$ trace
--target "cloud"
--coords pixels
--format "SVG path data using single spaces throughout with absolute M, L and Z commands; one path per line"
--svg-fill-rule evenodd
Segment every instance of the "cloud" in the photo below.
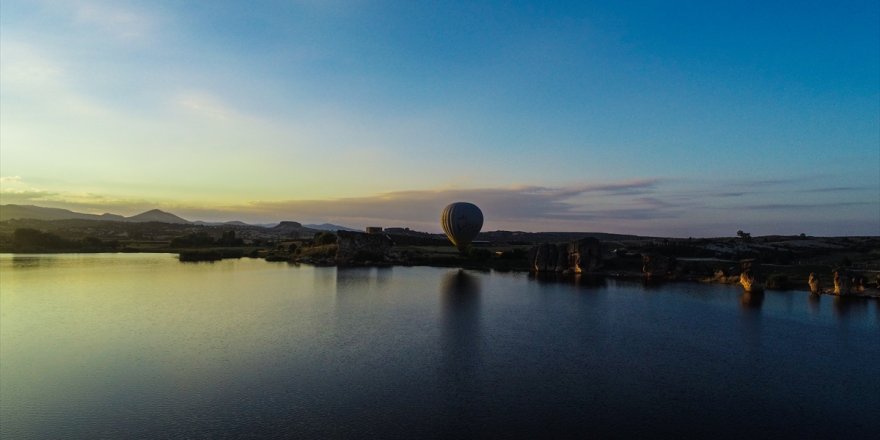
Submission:
M 653 192 L 658 180 L 640 180 L 610 184 L 596 184 L 555 187 L 522 186 L 506 188 L 480 188 L 397 191 L 378 194 L 371 196 L 318 200 L 257 201 L 246 205 L 225 207 L 225 212 L 237 212 L 279 220 L 283 218 L 312 220 L 325 219 L 354 222 L 358 225 L 374 224 L 383 225 L 397 224 L 416 225 L 432 230 L 437 230 L 437 219 L 444 206 L 455 201 L 468 201 L 477 204 L 487 215 L 487 227 L 498 227 L 529 223 L 554 222 L 572 224 L 580 223 L 582 229 L 591 227 L 584 222 L 616 220 L 631 220 L 675 216 L 675 212 L 655 200 L 631 197 L 632 195 Z M 579 201 L 585 197 L 593 202 L 586 205 Z
M 63 70 L 57 63 L 37 50 L 33 45 L 5 38 L 2 42 L 3 61 L 0 65 L 0 79 L 8 87 L 34 88 L 57 87 L 61 82 Z
M 22 183 L 22 180 L 20 176 L 2 176 L 4 177 L 0 177 L 0 189 L 2 189 L 4 185 L 18 185 Z
M 17 204 L 21 205 L 36 204 L 52 201 L 60 195 L 59 193 L 37 190 L 24 190 L 20 191 L 8 191 L 0 192 L 0 203 L 5 204 Z
M 0 178 L 0 203 L 5 204 L 28 204 L 41 203 L 50 200 L 60 194 L 57 193 L 38 189 L 26 184 L 20 176 L 4 176 Z
M 810 203 L 806 204 L 782 203 L 757 204 L 753 205 L 747 205 L 731 207 L 727 207 L 726 209 L 746 210 L 754 211 L 765 210 L 809 210 L 831 208 L 835 208 L 872 205 L 877 205 L 877 203 L 859 202 L 829 202 L 825 203 Z
M 4 118 L 15 117 L 37 113 L 47 114 L 57 110 L 67 117 L 99 116 L 106 117 L 113 114 L 110 110 L 96 100 L 78 91 L 72 83 L 79 77 L 66 63 L 35 45 L 15 39 L 5 38 L 2 42 L 3 61 L 0 65 L 0 80 L 4 93 L 15 101 L 24 101 L 31 105 L 15 103 L 13 108 L 18 111 L 4 114 Z
M 78 5 L 76 12 L 76 19 L 79 21 L 89 25 L 96 25 L 113 34 L 120 37 L 127 38 L 142 36 L 149 27 L 141 16 L 131 11 L 123 9 L 115 5 L 101 5 L 89 3 L 82 3 Z
M 90 30 L 96 30 L 105 35 L 121 41 L 142 41 L 150 38 L 158 32 L 156 16 L 144 10 L 135 8 L 130 5 L 123 5 L 119 2 L 99 1 L 74 1 L 62 3 L 61 12 L 69 15 L 74 23 Z
M 57 194 L 52 192 L 40 190 L 32 187 L 24 182 L 20 176 L 4 176 L 0 178 L 0 195 L 5 203 L 16 203 L 8 200 L 27 201 L 39 201 Z
M 477 204 L 487 215 L 487 225 L 512 226 L 517 224 L 557 222 L 570 225 L 599 220 L 632 220 L 674 216 L 674 207 L 655 198 L 632 196 L 656 191 L 658 180 L 647 179 L 603 184 L 586 184 L 556 187 L 524 186 L 501 188 L 462 188 L 382 192 L 371 196 L 316 200 L 255 201 L 250 203 L 218 207 L 205 207 L 195 203 L 158 201 L 154 203 L 166 209 L 172 207 L 191 217 L 213 220 L 241 219 L 255 221 L 299 220 L 308 221 L 340 221 L 361 226 L 371 224 L 388 225 L 397 224 L 435 230 L 437 217 L 444 206 L 454 201 L 469 201 Z M 131 211 L 131 206 L 149 207 L 148 201 L 131 198 L 118 198 L 89 193 L 57 193 L 39 190 L 26 185 L 16 176 L 4 179 L 3 203 L 29 204 L 50 202 L 56 207 L 105 211 L 116 208 Z M 10 184 L 16 185 L 17 191 L 7 190 Z M 590 200 L 590 204 L 583 204 L 584 199 Z
M 810 177 L 806 176 L 797 176 L 799 177 L 787 178 L 782 178 L 766 179 L 743 181 L 733 183 L 734 186 L 749 187 L 755 187 L 760 188 L 774 186 L 781 186 L 806 182 L 816 178 L 817 176 Z
M 5 176 L 0 178 L 0 203 L 5 204 L 32 205 L 34 204 L 47 207 L 55 207 L 81 211 L 89 213 L 98 212 L 102 213 L 109 210 L 122 209 L 125 213 L 140 212 L 156 206 L 157 202 L 131 197 L 115 197 L 88 192 L 53 191 L 41 189 L 28 184 L 19 176 Z
M 265 200 L 219 206 L 209 206 L 197 201 L 147 199 L 131 197 L 115 197 L 92 193 L 52 192 L 29 186 L 19 176 L 3 177 L 2 203 L 36 204 L 93 213 L 110 212 L 129 215 L 155 208 L 163 209 L 187 218 L 211 221 L 241 220 L 252 223 L 265 223 L 288 220 L 310 223 L 326 221 L 353 227 L 376 226 L 403 226 L 431 232 L 439 232 L 438 217 L 444 206 L 454 201 L 468 201 L 479 205 L 486 217 L 485 230 L 502 229 L 536 231 L 597 231 L 654 235 L 701 236 L 726 235 L 737 229 L 747 229 L 756 234 L 803 232 L 803 223 L 818 225 L 833 217 L 837 225 L 859 225 L 861 229 L 846 229 L 835 233 L 869 233 L 880 220 L 871 211 L 872 204 L 867 202 L 826 200 L 813 203 L 796 203 L 783 198 L 774 198 L 766 201 L 750 199 L 748 193 L 737 197 L 735 206 L 727 202 L 730 198 L 708 186 L 705 191 L 679 190 L 659 179 L 644 179 L 606 183 L 577 184 L 554 187 L 527 185 L 491 188 L 448 188 L 383 192 L 368 196 L 302 200 Z M 811 233 L 835 234 L 832 229 L 804 229 Z
M 837 187 L 825 187 L 806 189 L 801 190 L 798 192 L 811 193 L 841 192 L 861 191 L 875 189 L 870 187 L 846 186 L 839 186 Z
M 182 109 L 195 115 L 217 120 L 227 120 L 235 116 L 240 116 L 227 104 L 214 94 L 200 91 L 186 91 L 180 93 L 173 98 L 173 102 L 177 107 Z

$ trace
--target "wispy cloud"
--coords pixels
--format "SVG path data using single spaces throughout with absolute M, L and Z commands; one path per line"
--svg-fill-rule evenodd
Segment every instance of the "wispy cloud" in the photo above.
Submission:
M 0 190 L 5 186 L 11 186 L 18 185 L 22 183 L 22 178 L 19 176 L 4 176 L 0 178 Z
M 6 38 L 2 42 L 3 59 L 0 65 L 0 82 L 5 93 L 9 96 L 32 103 L 44 113 L 53 111 L 62 112 L 68 116 L 98 116 L 105 117 L 113 113 L 96 100 L 76 90 L 72 83 L 76 81 L 78 75 L 59 58 L 28 42 Z M 11 116 L 4 113 L 4 118 Z
M 128 4 L 124 5 L 119 2 L 77 0 L 59 4 L 59 10 L 69 14 L 73 22 L 83 27 L 98 31 L 106 35 L 122 41 L 142 41 L 151 37 L 158 31 L 156 17 L 151 13 Z
M 866 206 L 875 205 L 878 203 L 858 202 L 822 202 L 818 203 L 801 204 L 791 203 L 774 203 L 764 204 L 746 205 L 727 207 L 726 209 L 740 210 L 745 211 L 772 210 L 805 210 L 848 207 L 859 206 Z
M 366 196 L 329 199 L 265 200 L 219 206 L 184 200 L 151 200 L 135 197 L 106 196 L 100 194 L 44 191 L 27 184 L 18 176 L 2 178 L 2 203 L 35 204 L 96 213 L 109 211 L 127 215 L 158 207 L 188 218 L 214 221 L 241 220 L 256 223 L 290 220 L 306 222 L 329 222 L 358 227 L 370 225 L 385 226 L 405 226 L 438 233 L 438 216 L 446 204 L 456 201 L 470 201 L 480 206 L 486 217 L 486 230 L 501 229 L 540 231 L 597 231 L 665 235 L 725 235 L 737 229 L 747 228 L 755 233 L 784 233 L 808 223 L 819 224 L 833 216 L 840 224 L 862 225 L 859 233 L 871 233 L 871 224 L 880 220 L 867 214 L 875 204 L 860 201 L 818 200 L 814 203 L 799 203 L 782 199 L 760 202 L 744 194 L 731 198 L 709 188 L 705 192 L 681 191 L 659 179 L 643 179 L 606 183 L 590 183 L 554 187 L 527 185 L 492 188 L 447 188 L 385 192 Z M 798 216 L 797 224 L 789 221 L 794 212 Z
M 654 192 L 658 183 L 654 178 L 608 184 L 590 184 L 556 187 L 521 186 L 505 188 L 446 189 L 387 192 L 371 196 L 321 200 L 261 201 L 241 206 L 229 206 L 227 210 L 277 218 L 280 214 L 288 218 L 327 219 L 353 222 L 359 225 L 370 224 L 388 225 L 393 224 L 417 225 L 428 230 L 437 230 L 436 218 L 446 204 L 456 201 L 468 201 L 477 204 L 487 214 L 487 227 L 503 228 L 518 224 L 534 229 L 544 223 L 544 229 L 553 229 L 553 222 L 572 228 L 579 223 L 581 229 L 596 228 L 590 222 L 601 221 L 605 223 L 616 220 L 636 220 L 649 218 L 674 217 L 676 213 L 656 200 L 634 197 L 632 195 Z M 579 200 L 589 198 L 592 202 L 586 205 Z
M 807 182 L 817 178 L 818 176 L 809 177 L 807 176 L 796 176 L 798 177 L 786 178 L 758 179 L 752 180 L 733 182 L 732 185 L 742 187 L 762 188 L 795 184 Z
M 811 193 L 819 193 L 840 192 L 863 191 L 869 190 L 873 189 L 876 190 L 880 189 L 880 188 L 863 187 L 853 186 L 839 186 L 835 187 L 826 187 L 803 189 L 798 192 Z
M 187 91 L 177 94 L 173 99 L 174 104 L 179 108 L 198 116 L 205 117 L 217 120 L 227 120 L 237 115 L 230 105 L 226 103 L 218 96 L 209 92 L 199 91 Z

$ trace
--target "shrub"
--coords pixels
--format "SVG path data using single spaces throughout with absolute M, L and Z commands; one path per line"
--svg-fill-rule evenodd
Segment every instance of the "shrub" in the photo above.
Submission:
M 482 261 L 488 260 L 492 256 L 492 252 L 486 249 L 472 247 L 467 250 L 467 254 L 468 258 L 475 260 Z
M 66 240 L 54 234 L 43 232 L 35 229 L 25 228 L 15 229 L 13 236 L 13 247 L 20 251 L 48 250 L 67 249 L 74 248 L 76 244 L 72 241 Z
M 330 232 L 321 232 L 316 234 L 315 233 L 314 241 L 315 245 L 327 245 L 336 243 L 337 239 L 336 235 Z
M 765 284 L 766 288 L 770 289 L 781 290 L 791 289 L 791 283 L 787 275 L 781 274 L 772 274 L 769 275 Z

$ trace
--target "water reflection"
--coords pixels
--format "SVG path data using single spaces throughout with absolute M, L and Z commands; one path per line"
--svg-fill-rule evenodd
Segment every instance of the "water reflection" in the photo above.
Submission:
M 392 267 L 337 267 L 335 279 L 337 286 L 345 290 L 369 290 L 371 287 L 381 289 L 387 286 L 391 282 L 393 275 Z
M 658 291 L 663 289 L 666 284 L 665 280 L 661 279 L 646 277 L 641 277 L 641 283 L 643 290 L 654 290 Z
M 869 300 L 865 298 L 846 296 L 835 296 L 833 302 L 834 306 L 835 316 L 839 318 L 846 318 L 855 315 L 864 316 L 867 312 Z
M 740 305 L 742 309 L 747 310 L 760 310 L 763 304 L 764 300 L 764 292 L 743 292 L 740 297 Z
M 259 437 L 264 438 L 435 438 L 648 437 L 677 432 L 684 437 L 760 437 L 774 432 L 795 438 L 873 438 L 880 429 L 876 411 L 880 376 L 840 365 L 880 365 L 877 318 L 879 305 L 824 297 L 820 319 L 810 317 L 805 306 L 788 310 L 776 292 L 768 292 L 760 312 L 740 306 L 741 291 L 732 286 L 667 283 L 665 291 L 641 295 L 637 281 L 608 280 L 608 287 L 589 291 L 564 284 L 539 285 L 525 276 L 419 267 L 343 270 L 302 265 L 298 268 L 245 259 L 200 266 L 180 265 L 172 255 L 60 257 L 54 266 L 12 272 L 12 256 L 0 255 L 0 416 L 3 438 L 129 438 Z M 838 423 L 822 414 L 824 408 L 844 408 L 855 423 Z M 337 280 L 355 290 L 333 295 Z M 834 326 L 834 307 L 850 313 Z M 780 404 L 794 400 L 800 405 L 786 412 Z
M 536 281 L 540 284 L 548 284 L 561 283 L 570 284 L 577 287 L 590 288 L 606 287 L 606 280 L 604 276 L 581 274 L 567 274 L 552 272 L 546 273 L 530 273 L 528 277 L 532 280 Z
M 364 291 L 369 289 L 371 277 L 371 268 L 365 267 L 338 267 L 336 270 L 336 277 L 335 277 L 337 288 L 344 291 Z
M 742 292 L 739 298 L 740 307 L 742 311 L 741 316 L 742 334 L 743 336 L 742 341 L 746 343 L 750 353 L 755 354 L 759 353 L 761 349 L 762 318 L 760 311 L 765 297 L 763 292 Z
M 461 397 L 477 393 L 478 374 L 482 363 L 480 349 L 480 317 L 481 287 L 479 278 L 462 270 L 457 270 L 446 273 L 441 283 L 442 313 L 442 363 L 440 384 L 443 388 L 443 427 L 450 433 L 474 432 L 477 427 L 472 424 L 473 412 L 479 408 L 471 408 L 469 403 L 475 399 Z
M 59 259 L 51 256 L 29 255 L 12 255 L 12 269 L 20 269 L 41 267 L 47 267 L 58 263 Z
M 386 286 L 391 282 L 393 275 L 393 266 L 381 266 L 373 268 L 373 272 L 375 273 L 376 286 L 379 288 L 382 288 Z
M 325 267 L 313 267 L 313 274 L 316 291 L 330 293 L 336 292 L 337 288 L 337 283 L 335 273 L 336 272 L 335 268 Z M 296 267 L 291 269 L 297 269 Z
M 808 303 L 810 310 L 813 314 L 819 314 L 821 310 L 821 295 L 815 294 L 810 294 L 808 297 Z

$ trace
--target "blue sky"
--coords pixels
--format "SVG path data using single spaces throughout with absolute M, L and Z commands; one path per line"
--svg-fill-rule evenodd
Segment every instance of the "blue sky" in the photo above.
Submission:
M 877 2 L 625 2 L 401 2 L 369 1 L 219 2 L 3 1 L 0 5 L 0 192 L 3 202 L 129 214 L 156 207 L 193 219 L 264 221 L 329 221 L 353 226 L 402 225 L 439 232 L 438 215 L 445 203 L 465 199 L 483 207 L 487 229 L 574 230 L 685 236 L 732 235 L 740 228 L 756 234 L 880 235 L 880 7 Z

